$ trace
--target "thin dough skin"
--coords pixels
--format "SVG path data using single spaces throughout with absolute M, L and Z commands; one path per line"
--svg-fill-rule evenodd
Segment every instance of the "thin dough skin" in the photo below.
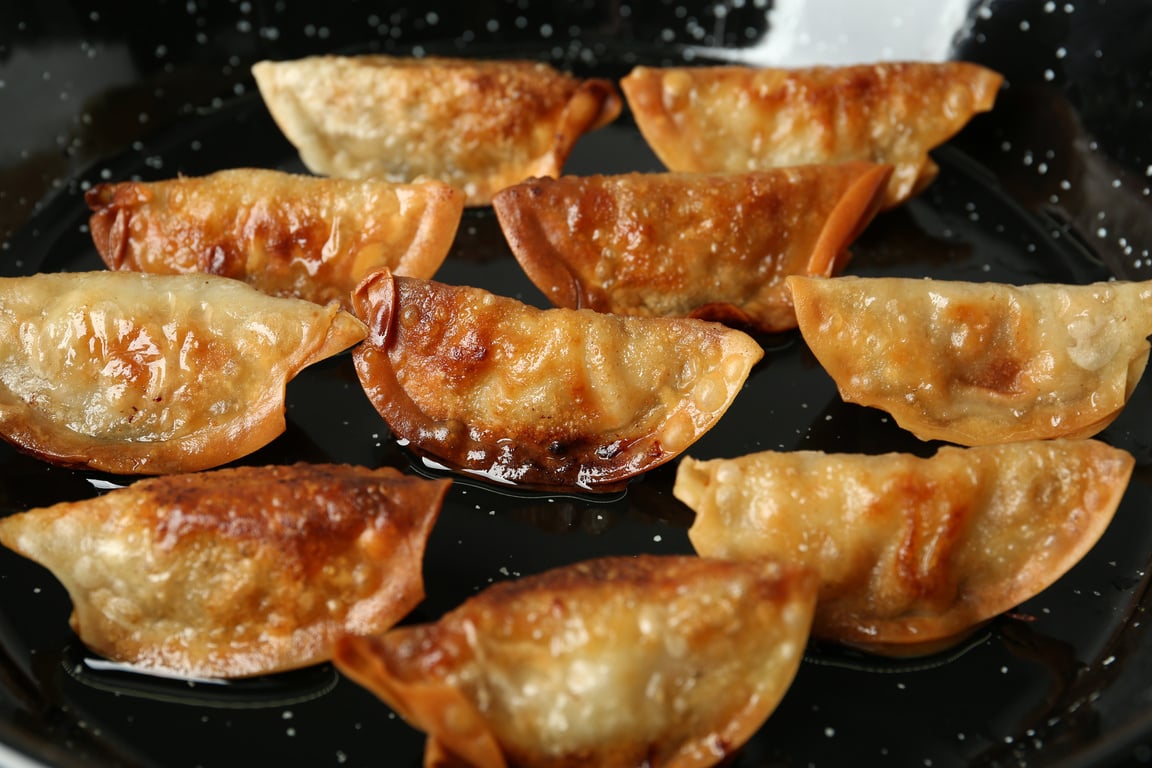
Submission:
M 104 271 L 81 273 L 47 273 L 0 280 L 0 436 L 17 447 L 50 462 L 123 474 L 163 474 L 201 470 L 231 462 L 267 444 L 285 430 L 284 405 L 286 383 L 305 367 L 346 349 L 364 338 L 366 328 L 357 318 L 333 305 L 321 306 L 301 300 L 270 297 L 238 281 L 207 275 L 166 276 Z
M 86 646 L 114 660 L 193 677 L 246 677 L 301 667 L 330 659 L 335 638 L 346 632 L 371 633 L 387 631 L 423 599 L 421 568 L 425 544 L 450 483 L 410 477 L 390 468 L 298 464 L 290 466 L 244 467 L 147 479 L 95 498 L 27 511 L 0 520 L 0 542 L 50 569 L 63 584 L 73 601 L 72 626 Z
M 673 494 L 697 512 L 688 536 L 700 555 L 735 559 L 779 557 L 811 567 L 822 577 L 812 635 L 881 653 L 905 655 L 934 651 L 958 640 L 985 621 L 1011 609 L 1051 585 L 1088 552 L 1108 526 L 1128 484 L 1135 461 L 1130 454 L 1095 440 L 1054 440 L 968 448 L 945 446 L 929 459 L 905 454 L 828 454 L 812 451 L 758 453 L 737 458 L 700 461 L 685 456 L 679 466 Z
M 748 335 L 719 324 L 680 318 L 639 318 L 602 314 L 590 310 L 540 309 L 475 288 L 395 276 L 383 271 L 367 277 L 353 296 L 357 314 L 369 324 L 369 336 L 352 354 L 363 388 L 394 434 L 414 450 L 453 469 L 527 487 L 616 491 L 634 476 L 669 461 L 707 432 L 730 406 L 763 351 Z
M 811 163 L 843 162 L 853 160 L 892 164 L 895 168 L 882 205 L 891 209 L 924 189 L 939 171 L 928 153 L 960 130 L 975 114 L 992 109 L 1003 76 L 973 63 L 952 62 L 887 62 L 837 67 L 825 66 L 791 69 L 732 66 L 655 68 L 638 66 L 619 83 L 639 127 L 651 148 L 671 171 L 702 172 L 743 171 Z
M 1102 431 L 1122 412 L 1147 363 L 1152 322 L 1152 283 L 1103 282 L 1089 285 L 1034 284 L 1024 286 L 906 278 L 816 278 L 792 277 L 787 280 L 794 297 L 800 331 L 817 359 L 835 381 L 844 400 L 889 411 L 899 425 L 926 441 L 934 439 L 969 445 L 1061 437 L 1084 438 Z
M 208 273 L 241 280 L 270 295 L 299 298 L 322 304 L 335 301 L 348 310 L 350 293 L 366 274 L 384 266 L 401 275 L 431 278 L 448 255 L 463 211 L 463 195 L 446 183 L 428 180 L 410 184 L 396 184 L 378 180 L 327 179 L 268 170 L 230 169 L 201 177 L 185 177 L 153 182 L 133 181 L 99 184 L 84 195 L 91 210 L 90 230 L 97 249 L 108 268 L 161 274 Z
M 838 275 L 849 259 L 848 246 L 874 217 L 891 168 L 862 162 L 838 165 L 813 165 L 738 174 L 635 174 L 528 180 L 498 192 L 492 201 L 513 253 L 530 278 L 555 305 L 631 315 L 697 317 L 765 333 L 795 329 L 795 313 L 783 279 L 789 274 Z
M 557 176 L 579 137 L 616 119 L 623 103 L 612 80 L 574 78 L 543 63 L 527 61 L 367 56 L 316 56 L 289 61 L 256 63 L 251 70 L 266 105 L 282 132 L 297 148 L 305 165 L 314 173 L 335 176 L 385 178 L 394 181 L 409 181 L 422 176 L 440 179 L 464 190 L 467 206 L 487 205 L 495 191 L 532 176 Z
M 340 670 L 378 695 L 406 720 L 429 735 L 424 766 L 569 768 L 576 766 L 623 768 L 645 765 L 685 768 L 715 765 L 739 748 L 773 711 L 794 678 L 807 639 L 816 589 L 812 572 L 771 562 L 733 563 L 686 557 L 639 556 L 592 560 L 492 586 L 432 624 L 401 627 L 378 637 L 347 637 L 337 642 L 335 660 Z

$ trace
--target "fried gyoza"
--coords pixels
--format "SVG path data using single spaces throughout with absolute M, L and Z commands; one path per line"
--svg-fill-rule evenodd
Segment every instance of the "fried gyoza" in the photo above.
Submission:
M 816 587 L 812 572 L 771 562 L 733 563 L 690 557 L 639 556 L 593 560 L 490 587 L 433 624 L 399 627 L 379 637 L 347 637 L 339 640 L 334 660 L 341 670 L 379 696 L 411 724 L 429 734 L 425 765 L 465 765 L 477 768 L 587 766 L 614 768 L 654 765 L 682 768 L 714 765 L 739 748 L 774 710 L 795 675 L 810 627 Z
M 207 275 L 166 276 L 105 271 L 82 273 L 57 273 L 0 279 L 0 437 L 47 461 L 128 474 L 159 474 L 199 470 L 224 464 L 262 447 L 284 431 L 285 385 L 304 367 L 342 351 L 365 337 L 365 325 L 334 305 L 321 306 L 303 300 L 270 297 L 238 281 Z
M 888 62 L 837 67 L 824 66 L 790 69 L 731 66 L 656 68 L 637 66 L 620 84 L 642 134 L 669 170 L 701 172 L 744 171 L 791 165 L 857 160 L 892 164 L 895 169 L 888 186 L 883 207 L 893 207 L 921 191 L 939 171 L 928 152 L 954 135 L 977 113 L 991 109 L 1003 78 L 999 74 L 971 62 Z
M 335 639 L 346 632 L 375 633 L 388 630 L 424 598 L 421 566 L 425 545 L 450 482 L 408 477 L 391 468 L 299 464 L 285 467 L 246 467 L 142 480 L 99 497 L 32 510 L 0 520 L 0 542 L 48 568 L 63 583 L 73 602 L 72 627 L 87 647 L 114 660 L 193 677 L 234 677 L 260 675 L 330 660 Z
M 457 470 L 480 473 L 492 480 L 529 486 L 612 490 L 623 486 L 629 478 L 672 459 L 710 429 L 730 405 L 763 352 L 749 336 L 715 323 L 683 318 L 639 318 L 602 314 L 590 310 L 540 309 L 480 289 L 394 276 L 384 271 L 368 277 L 353 294 L 356 311 L 369 324 L 369 336 L 353 354 L 359 378 L 367 394 L 396 437 L 408 442 L 412 449 Z
M 848 260 L 848 246 L 873 217 L 891 167 L 863 163 L 797 167 L 742 174 L 637 174 L 529 180 L 496 193 L 492 202 L 512 251 L 530 278 L 555 305 L 632 315 L 697 317 L 770 332 L 795 328 L 795 316 L 783 278 L 790 274 L 829 276 L 839 272 Z
M 260 169 L 233 169 L 198 178 L 182 177 L 164 181 L 97 184 L 85 194 L 91 211 L 90 230 L 98 251 L 109 268 L 167 274 L 198 272 L 239 279 L 270 295 L 302 298 L 321 304 L 337 300 L 346 310 L 351 292 L 366 274 L 384 266 L 399 274 L 431 278 L 448 254 L 463 210 L 463 194 L 443 182 L 425 181 L 408 185 L 376 180 L 327 179 Z
M 813 629 L 814 636 L 860 646 L 873 651 L 902 654 L 930 651 L 961 638 L 974 628 L 1045 589 L 1081 559 L 1108 526 L 1126 488 L 1135 460 L 1126 452 L 1092 440 L 1054 440 L 968 448 L 942 447 L 931 459 L 893 453 L 883 455 L 764 452 L 733 459 L 698 461 L 686 456 L 679 466 L 673 493 L 697 512 L 689 537 L 700 555 L 738 559 L 784 557 L 811 567 L 822 576 Z
M 789 277 L 802 336 L 847 401 L 880 408 L 892 414 L 898 424 L 924 440 L 935 439 L 970 445 L 1059 437 L 1091 437 L 1118 417 L 1143 373 L 1149 354 L 1148 336 L 1152 331 L 1152 283 L 1106 282 L 1088 285 L 1035 284 L 1027 286 L 904 278 L 819 278 Z
M 485 205 L 496 190 L 531 176 L 558 175 L 577 140 L 585 133 L 613 121 L 623 105 L 613 82 L 600 79 L 578 79 L 538 62 L 439 58 L 404 58 L 368 55 L 351 57 L 318 56 L 289 61 L 257 63 L 252 70 L 263 99 L 282 132 L 296 146 L 306 167 L 318 174 L 408 181 L 424 176 L 440 179 L 464 190 L 468 206 Z

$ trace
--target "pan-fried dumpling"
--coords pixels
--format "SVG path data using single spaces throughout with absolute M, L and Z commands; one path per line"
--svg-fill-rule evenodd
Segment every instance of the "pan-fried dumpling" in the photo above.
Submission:
M 904 278 L 815 278 L 789 277 L 801 333 L 813 353 L 835 381 L 844 400 L 883 409 L 901 426 L 925 440 L 936 439 L 969 445 L 1059 437 L 1091 437 L 1118 417 L 1143 373 L 1149 353 L 1148 335 L 1152 332 L 1152 283 L 1107 282 L 1088 285 L 1035 284 L 1027 286 Z
M 812 451 L 756 453 L 737 458 L 698 461 L 686 456 L 679 465 L 673 493 L 698 515 L 688 535 L 700 555 L 737 559 L 779 557 L 810 566 L 822 576 L 812 635 L 886 653 L 905 654 L 927 652 L 956 641 L 982 623 L 1032 597 L 1058 579 L 1088 552 L 1109 524 L 1125 490 L 1134 465 L 1132 455 L 1094 440 L 1053 440 L 967 448 L 944 446 L 930 459 L 904 454 L 828 454 Z
M 399 185 L 379 180 L 327 179 L 260 169 L 232 169 L 200 177 L 185 177 L 153 182 L 129 181 L 96 185 L 85 194 L 91 210 L 90 229 L 96 248 L 109 268 L 164 274 L 203 272 L 241 280 L 266 293 L 324 303 L 335 300 L 348 310 L 350 293 L 366 274 L 384 266 L 401 275 L 431 278 L 447 256 L 461 217 L 464 197 L 454 188 L 438 180 Z
M 0 542 L 48 568 L 63 583 L 73 602 L 72 627 L 89 648 L 114 660 L 193 677 L 244 677 L 301 667 L 330 659 L 335 639 L 346 632 L 373 633 L 387 631 L 423 599 L 421 568 L 425 544 L 450 481 L 408 477 L 391 468 L 296 464 L 292 466 L 246 467 L 145 479 L 99 497 L 37 509 L 0 519 Z
M 884 204 L 893 207 L 924 189 L 939 170 L 927 153 L 957 133 L 975 114 L 991 109 L 1003 77 L 974 63 L 953 62 L 888 62 L 837 67 L 824 66 L 790 69 L 731 66 L 654 68 L 637 66 L 620 84 L 639 128 L 652 149 L 670 170 L 699 172 L 742 171 L 790 165 L 858 160 L 894 165 Z
M 453 469 L 481 474 L 489 480 L 526 486 L 613 490 L 623 486 L 629 478 L 674 458 L 713 426 L 730 405 L 764 351 L 747 335 L 719 324 L 684 318 L 641 318 L 602 314 L 590 310 L 540 309 L 475 288 L 393 276 L 385 271 L 369 276 L 353 295 L 357 314 L 369 324 L 369 337 L 352 353 L 363 388 L 395 436 L 417 451 Z
M 0 280 L 0 436 L 15 446 L 51 462 L 126 474 L 160 474 L 198 470 L 226 464 L 265 445 L 284 431 L 285 385 L 303 368 L 352 346 L 365 336 L 365 326 L 352 315 L 334 306 L 268 296 L 238 281 L 209 275 L 162 275 L 101 271 L 81 273 L 46 273 Z
M 784 279 L 789 274 L 829 276 L 840 271 L 848 260 L 848 246 L 874 216 L 890 167 L 861 163 L 803 166 L 739 174 L 637 174 L 528 180 L 498 192 L 492 203 L 514 255 L 535 284 L 555 305 L 632 315 L 699 317 L 770 333 L 795 328 L 796 320 Z
M 426 176 L 450 183 L 465 191 L 467 205 L 486 205 L 495 191 L 529 177 L 559 174 L 576 141 L 587 132 L 613 121 L 623 106 L 615 85 L 609 80 L 575 78 L 536 61 L 409 58 L 367 55 L 350 57 L 317 56 L 288 61 L 258 63 L 251 69 L 266 105 L 282 132 L 297 148 L 305 165 L 316 174 L 354 177 L 380 177 L 399 182 Z
M 343 672 L 378 695 L 412 725 L 428 733 L 425 765 L 465 765 L 477 768 L 589 766 L 620 768 L 648 765 L 690 768 L 715 765 L 739 748 L 770 715 L 792 681 L 808 637 L 816 586 L 809 571 L 768 561 L 733 563 L 690 557 L 639 556 L 592 560 L 490 587 L 432 624 L 399 627 L 377 638 L 348 636 L 338 641 L 334 661 Z

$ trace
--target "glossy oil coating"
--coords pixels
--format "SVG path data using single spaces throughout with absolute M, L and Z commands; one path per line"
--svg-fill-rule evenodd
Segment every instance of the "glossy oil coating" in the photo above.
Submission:
M 88 190 L 84 198 L 93 212 L 89 222 L 94 244 L 108 268 L 163 274 L 208 273 L 241 280 L 268 294 L 303 299 L 323 304 L 333 301 L 350 311 L 350 293 L 366 274 L 384 266 L 399 274 L 431 278 L 448 254 L 462 214 L 463 195 L 446 183 L 428 180 L 407 185 L 376 180 L 327 179 L 270 170 L 245 168 L 221 171 L 201 177 L 182 177 L 154 182 L 132 181 L 102 183 Z
M 267 106 L 282 131 L 298 149 L 307 168 L 318 174 L 410 181 L 426 175 L 462 188 L 468 205 L 486 205 L 495 191 L 531 176 L 558 175 L 575 143 L 585 133 L 615 120 L 623 104 L 612 80 L 575 78 L 541 62 L 376 56 L 314 56 L 297 60 L 257 62 L 252 71 Z
M 693 768 L 718 764 L 741 745 L 773 711 L 796 672 L 812 616 L 816 585 L 811 572 L 770 561 L 735 563 L 689 557 L 599 558 L 490 587 L 433 623 L 400 628 L 378 637 L 345 637 L 337 645 L 336 664 L 429 736 L 425 764 L 501 768 L 508 766 L 632 768 L 641 765 Z
M 492 203 L 514 254 L 531 279 L 555 305 L 632 315 L 698 317 L 764 332 L 779 332 L 796 327 L 795 314 L 783 279 L 792 273 L 827 277 L 840 272 L 850 259 L 848 247 L 876 213 L 891 167 L 865 163 L 813 165 L 738 174 L 634 174 L 529 180 L 497 192 Z
M 283 432 L 285 385 L 304 367 L 348 348 L 364 338 L 364 324 L 334 305 L 320 306 L 303 300 L 269 297 L 238 281 L 207 275 L 160 276 L 129 272 L 44 273 L 0 280 L 0 436 L 23 450 L 53 462 L 125 474 L 162 474 L 212 468 L 249 454 Z
M 943 447 L 930 459 L 904 454 L 832 454 L 815 451 L 763 452 L 730 459 L 699 461 L 685 456 L 678 469 L 674 493 L 697 512 L 689 537 L 700 555 L 735 559 L 780 558 L 811 567 L 820 574 L 821 584 L 812 634 L 878 652 L 902 655 L 937 651 L 956 642 L 982 623 L 1040 593 L 1082 559 L 1107 528 L 1128 485 L 1135 462 L 1130 453 L 1093 440 L 1055 440 L 969 448 Z
M 422 564 L 424 547 L 450 483 L 408 477 L 391 468 L 371 469 L 346 465 L 299 464 L 288 466 L 248 467 L 147 479 L 89 500 L 59 504 L 0 519 L 0 542 L 49 568 L 65 586 L 73 602 L 72 626 L 87 646 L 111 659 L 192 677 L 241 677 L 294 669 L 329 659 L 335 638 L 344 632 L 371 633 L 388 629 L 423 599 Z
M 848 401 L 889 411 L 900 425 L 924 440 L 937 439 L 968 445 L 1061 437 L 1091 437 L 1116 420 L 1143 374 L 1149 355 L 1148 337 L 1152 332 L 1152 283 L 1104 282 L 1087 285 L 1034 284 L 1021 286 L 926 279 L 838 277 L 826 280 L 789 277 L 802 336 Z
M 299 158 L 265 112 L 246 67 L 255 60 L 335 51 L 530 56 L 592 76 L 617 77 L 636 63 L 659 65 L 731 60 L 783 66 L 872 60 L 882 56 L 972 58 L 1010 78 L 994 109 L 933 155 L 942 171 L 925 193 L 877 219 L 856 245 L 850 272 L 1022 282 L 1085 282 L 1115 276 L 1152 277 L 1147 200 L 1152 48 L 1145 44 L 1152 6 L 1137 0 L 1086 2 L 846 2 L 819 0 L 532 3 L 478 2 L 148 3 L 12 0 L 0 14 L 0 103 L 6 116 L 0 153 L 0 265 L 6 274 L 100 268 L 86 225 L 82 190 L 105 180 L 200 175 L 242 164 L 301 170 Z M 1051 765 L 1085 768 L 1146 759 L 1152 716 L 1149 710 L 1148 553 L 1152 551 L 1148 490 L 1150 390 L 1144 382 L 1102 439 L 1136 453 L 1139 467 L 1122 507 L 1099 545 L 1059 582 L 952 653 L 905 663 L 814 647 L 790 691 L 764 726 L 726 765 L 737 768 L 771 765 Z M 195 686 L 138 675 L 72 674 L 85 659 L 66 623 L 67 597 L 39 567 L 1 548 L 5 698 L 15 707 L 0 723 L 1 752 L 59 768 L 137 765 L 420 765 L 425 737 L 348 680 L 318 696 L 311 682 L 338 680 L 328 665 L 224 686 Z M 502 493 L 457 482 L 430 543 L 422 620 L 431 620 L 488 584 L 590 555 L 688 552 L 689 511 L 669 494 L 675 469 L 666 465 L 616 497 Z M 774 339 L 731 410 L 692 450 L 703 459 L 771 448 L 858 451 L 927 449 L 880 411 L 844 404 L 803 343 L 792 334 Z M 288 388 L 288 432 L 260 454 L 269 459 L 409 464 L 360 395 L 349 357 L 310 367 Z M 537 299 L 486 210 L 470 211 L 438 280 Z M 97 493 L 88 482 L 101 474 L 47 466 L 0 446 L 6 512 Z M 583 174 L 662 170 L 628 119 L 579 141 L 568 170 Z
M 936 176 L 937 166 L 927 153 L 959 131 L 973 115 L 992 108 L 1003 77 L 987 68 L 964 62 L 924 62 L 914 61 L 788 69 L 741 66 L 684 67 L 636 67 L 620 84 L 639 127 L 652 148 L 670 170 L 703 172 L 740 171 L 797 164 L 857 160 L 894 164 L 883 207 L 894 207 L 920 191 Z
M 354 294 L 356 310 L 369 326 L 369 337 L 353 353 L 360 382 L 393 433 L 417 451 L 453 468 L 480 474 L 494 481 L 527 486 L 596 490 L 618 489 L 633 476 L 671 460 L 709 430 L 730 406 L 763 351 L 750 336 L 719 324 L 694 319 L 621 317 L 587 310 L 541 309 L 480 289 L 393 276 L 385 271 L 367 277 Z

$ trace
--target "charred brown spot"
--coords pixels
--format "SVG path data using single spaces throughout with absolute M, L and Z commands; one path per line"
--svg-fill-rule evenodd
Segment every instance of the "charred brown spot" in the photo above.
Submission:
M 984 364 L 963 369 L 961 379 L 967 384 L 994 392 L 1000 392 L 1006 394 L 1017 394 L 1020 390 L 1019 379 L 1022 368 L 1018 360 L 1010 357 L 998 356 L 990 356 Z
M 897 577 L 915 599 L 933 602 L 950 600 L 954 569 L 950 567 L 949 562 L 961 536 L 967 513 L 966 508 L 947 503 L 941 509 L 941 499 L 948 496 L 946 489 L 941 489 L 931 482 L 908 476 L 899 483 L 894 496 L 903 508 L 905 519 L 905 532 L 897 552 L 895 566 Z
M 1023 371 L 1021 360 L 1030 354 L 1025 347 L 1019 327 L 1021 320 L 1013 306 L 986 308 L 960 302 L 949 307 L 947 311 L 947 327 L 955 329 L 952 335 L 952 346 L 956 379 L 963 384 L 1006 394 L 1017 394 L 1020 390 L 1020 377 Z
M 208 473 L 168 476 L 138 482 L 138 489 L 148 493 L 156 510 L 155 539 L 162 545 L 174 545 L 178 540 L 201 536 L 248 540 L 293 553 L 323 549 L 353 541 L 369 522 L 383 514 L 389 525 L 407 525 L 404 510 L 415 506 L 429 488 L 419 485 L 427 481 L 404 477 L 391 469 L 370 470 L 359 466 L 299 465 L 257 468 L 245 467 Z

